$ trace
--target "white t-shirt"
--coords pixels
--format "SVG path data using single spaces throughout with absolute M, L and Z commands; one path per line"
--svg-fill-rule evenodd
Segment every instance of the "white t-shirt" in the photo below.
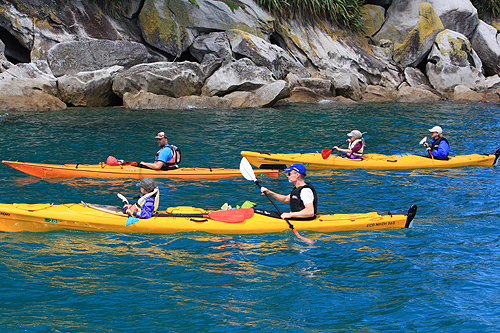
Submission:
M 313 203 L 314 201 L 314 195 L 311 189 L 309 188 L 303 188 L 300 193 L 300 197 L 303 203 L 306 204 Z

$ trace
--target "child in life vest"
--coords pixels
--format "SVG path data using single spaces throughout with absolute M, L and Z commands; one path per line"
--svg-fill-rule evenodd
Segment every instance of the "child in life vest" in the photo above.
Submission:
M 344 152 L 347 158 L 354 159 L 362 159 L 365 143 L 362 135 L 364 134 L 357 130 L 353 130 L 353 131 L 346 135 L 350 138 L 347 140 L 348 148 L 346 149 L 339 148 L 338 146 L 332 147 L 340 152 Z
M 152 217 L 152 216 L 158 208 L 159 204 L 159 189 L 155 185 L 154 181 L 149 178 L 145 178 L 140 180 L 140 182 L 136 185 L 141 187 L 140 188 L 142 195 L 139 199 L 136 204 L 124 204 L 123 208 L 126 214 L 136 217 L 140 219 L 148 219 Z

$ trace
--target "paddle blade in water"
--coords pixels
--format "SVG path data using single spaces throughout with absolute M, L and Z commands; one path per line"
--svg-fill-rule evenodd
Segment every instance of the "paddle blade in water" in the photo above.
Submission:
M 332 153 L 332 149 L 323 149 L 321 152 L 322 157 L 323 159 L 327 159 L 331 154 Z
M 217 211 L 209 213 L 208 216 L 210 219 L 221 222 L 230 223 L 238 223 L 243 222 L 247 219 L 251 218 L 254 214 L 253 208 L 246 208 L 244 209 L 233 209 L 222 211 Z
M 128 226 L 137 222 L 140 221 L 138 218 L 131 216 L 129 216 L 126 221 L 125 226 Z
M 292 230 L 298 238 L 305 242 L 309 244 L 314 244 L 314 240 L 304 237 L 299 234 L 295 228 L 292 229 Z

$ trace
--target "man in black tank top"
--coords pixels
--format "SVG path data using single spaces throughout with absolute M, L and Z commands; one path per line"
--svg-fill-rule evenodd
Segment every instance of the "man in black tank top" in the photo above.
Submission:
M 314 219 L 317 212 L 317 195 L 314 187 L 310 184 L 305 182 L 306 168 L 301 164 L 294 164 L 284 170 L 288 172 L 288 181 L 294 185 L 292 192 L 288 195 L 282 195 L 274 192 L 264 187 L 260 188 L 262 193 L 266 192 L 279 201 L 283 203 L 290 203 L 291 212 L 287 213 L 286 212 L 281 215 L 281 218 L 296 219 Z

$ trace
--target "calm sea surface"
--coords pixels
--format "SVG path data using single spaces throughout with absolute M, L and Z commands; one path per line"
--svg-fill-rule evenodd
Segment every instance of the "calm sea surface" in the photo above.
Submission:
M 301 232 L 316 241 L 313 246 L 299 241 L 291 231 L 274 234 L 231 236 L 196 233 L 161 235 L 78 232 L 31 233 L 0 233 L 0 332 L 9 332 L 317 332 L 399 332 L 403 331 L 500 332 L 500 171 L 498 166 L 434 170 L 382 171 L 356 170 L 318 171 L 309 173 L 308 180 L 315 185 L 320 197 L 319 210 L 324 213 L 405 212 L 413 203 L 419 206 L 413 228 L 400 230 L 329 233 Z M 155 133 L 166 130 L 171 143 L 182 147 L 182 166 L 239 168 L 241 150 L 272 152 L 314 152 L 341 143 L 352 128 L 366 132 L 367 151 L 386 154 L 424 153 L 419 143 L 433 125 L 441 125 L 452 146 L 452 154 L 493 153 L 500 147 L 500 106 L 487 104 L 458 105 L 445 103 L 428 105 L 380 104 L 345 106 L 322 104 L 250 110 L 166 110 L 76 109 L 47 113 L 0 114 L 0 159 L 53 163 L 99 163 L 111 155 L 124 160 L 152 161 L 157 150 Z M 139 193 L 134 180 L 61 179 L 44 181 L 0 164 L 0 203 L 67 203 L 84 202 L 119 205 L 118 191 L 130 198 Z M 234 206 L 249 200 L 264 208 L 273 208 L 255 185 L 241 178 L 205 181 L 183 180 L 160 181 L 161 209 L 182 205 L 218 209 L 226 202 Z M 291 188 L 283 174 L 277 179 L 262 178 L 262 184 L 284 194 Z

